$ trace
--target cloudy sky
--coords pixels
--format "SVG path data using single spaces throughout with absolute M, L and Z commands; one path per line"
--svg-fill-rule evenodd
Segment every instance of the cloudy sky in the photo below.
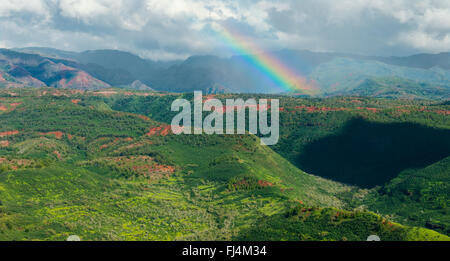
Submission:
M 406 55 L 422 52 L 441 52 L 450 51 L 450 0 L 270 0 L 242 0 L 236 1 L 220 0 L 0 0 L 0 47 L 4 48 L 38 46 L 50 47 L 67 50 L 78 51 L 93 49 L 117 49 L 130 51 L 144 57 L 160 60 L 180 59 L 195 54 L 210 54 L 227 55 L 231 54 L 227 46 L 217 34 L 216 28 L 221 27 L 231 28 L 267 50 L 294 49 L 304 49 L 319 51 L 349 52 L 370 55 Z

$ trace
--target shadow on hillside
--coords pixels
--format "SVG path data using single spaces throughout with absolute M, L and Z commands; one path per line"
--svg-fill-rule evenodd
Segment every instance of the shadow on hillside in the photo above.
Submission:
M 410 168 L 421 168 L 436 162 L 450 155 L 450 131 L 425 127 L 417 124 L 405 123 L 386 124 L 370 122 L 360 119 L 355 119 L 348 122 L 338 134 L 320 139 L 305 146 L 303 152 L 297 161 L 299 167 L 304 171 L 337 181 L 360 186 L 366 188 L 382 185 L 398 175 L 401 171 Z

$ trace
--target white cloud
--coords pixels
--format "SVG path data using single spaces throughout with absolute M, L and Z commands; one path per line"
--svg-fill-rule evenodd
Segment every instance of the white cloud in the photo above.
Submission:
M 174 60 L 183 60 L 189 57 L 192 54 L 186 53 L 175 53 L 169 52 L 162 50 L 147 50 L 139 53 L 140 56 L 150 59 L 158 61 L 163 60 L 161 61 Z
M 35 45 L 78 50 L 89 49 L 112 48 L 127 50 L 157 59 L 171 59 L 220 51 L 221 46 L 210 31 L 216 25 L 230 25 L 250 39 L 269 49 L 289 48 L 391 55 L 419 52 L 433 52 L 450 51 L 449 36 L 450 32 L 450 1 L 432 0 L 304 0 L 242 0 L 238 1 L 222 0 L 61 0 L 0 0 L 0 42 L 2 46 L 15 47 Z
M 48 7 L 43 0 L 2 0 L 0 4 L 0 18 L 1 16 L 5 17 L 13 15 L 15 13 L 19 12 L 23 12 L 32 13 L 40 15 L 47 15 L 48 13 Z
M 93 17 L 98 15 L 102 15 L 106 14 L 112 10 L 111 7 L 118 3 L 116 1 L 100 0 L 62 0 L 59 2 L 59 6 L 62 11 L 61 14 L 64 16 L 75 18 L 84 18 Z
M 398 38 L 399 42 L 409 45 L 413 46 L 415 48 L 435 52 L 441 52 L 449 49 L 450 43 L 450 34 L 445 34 L 443 37 L 421 31 L 413 31 L 409 32 L 401 33 Z
M 163 14 L 169 18 L 173 19 L 181 16 L 192 17 L 199 19 L 207 19 L 210 15 L 210 11 L 206 9 L 204 2 L 192 0 L 175 0 L 169 1 L 149 0 L 147 3 L 147 9 L 153 13 Z
M 437 30 L 450 30 L 450 8 L 448 9 L 439 9 L 434 8 L 430 9 L 426 9 L 423 18 L 424 27 Z

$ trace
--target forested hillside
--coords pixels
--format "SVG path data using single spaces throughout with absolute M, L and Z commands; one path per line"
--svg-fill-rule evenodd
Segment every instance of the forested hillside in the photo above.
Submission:
M 259 98 L 281 98 L 281 141 L 274 147 L 261 146 L 258 137 L 251 135 L 173 135 L 168 124 L 175 112 L 169 112 L 172 100 L 181 97 L 191 99 L 193 95 L 110 89 L 95 91 L 46 89 L 5 89 L 0 92 L 0 240 L 63 240 L 69 235 L 76 234 L 85 240 L 364 240 L 373 233 L 385 240 L 448 240 L 448 189 L 445 185 L 448 179 L 449 105 L 441 103 L 422 101 L 351 98 L 307 99 L 263 95 Z M 213 96 L 220 99 L 250 96 L 229 94 Z M 410 214 L 402 211 L 411 206 Z

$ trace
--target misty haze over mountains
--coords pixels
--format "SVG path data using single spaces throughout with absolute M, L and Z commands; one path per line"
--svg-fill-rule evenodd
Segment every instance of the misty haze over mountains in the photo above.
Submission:
M 12 50 L 0 49 L 0 86 L 9 87 L 21 87 L 28 86 L 35 87 L 48 86 L 58 88 L 68 88 L 92 90 L 113 87 L 122 87 L 143 90 L 151 90 L 177 92 L 190 92 L 194 90 L 201 90 L 207 93 L 281 93 L 286 92 L 255 68 L 245 62 L 245 57 L 237 56 L 226 58 L 215 56 L 193 56 L 183 61 L 158 62 L 145 59 L 130 53 L 116 50 L 97 50 L 78 53 L 48 48 L 21 48 Z M 450 53 L 422 54 L 404 57 L 381 57 L 334 53 L 324 53 L 290 50 L 281 50 L 272 54 L 297 73 L 316 85 L 320 90 L 321 96 L 342 95 L 361 95 L 378 97 L 431 98 L 448 99 L 450 95 Z

